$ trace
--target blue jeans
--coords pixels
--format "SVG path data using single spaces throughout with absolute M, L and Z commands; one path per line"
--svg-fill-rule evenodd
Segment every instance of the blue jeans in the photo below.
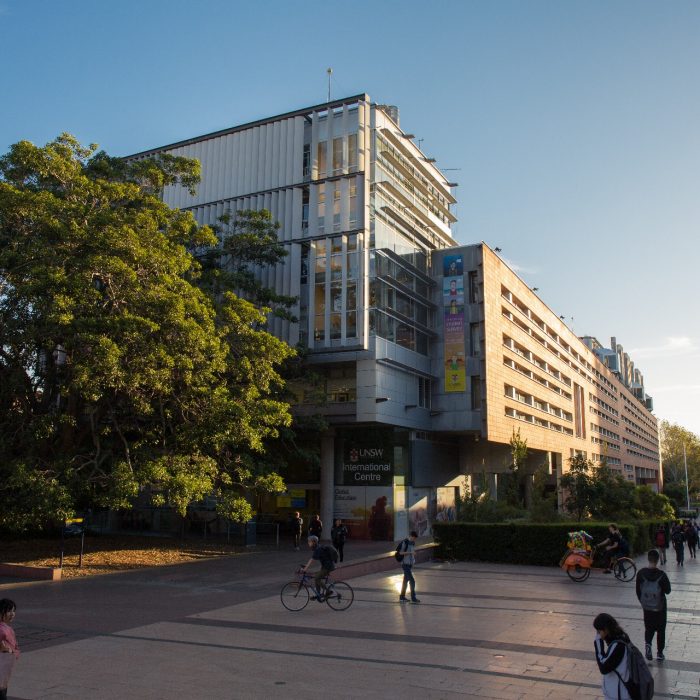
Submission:
M 411 599 L 416 599 L 415 590 L 415 580 L 412 573 L 412 565 L 402 564 L 402 567 L 404 575 L 400 596 L 405 599 L 407 584 L 410 585 Z

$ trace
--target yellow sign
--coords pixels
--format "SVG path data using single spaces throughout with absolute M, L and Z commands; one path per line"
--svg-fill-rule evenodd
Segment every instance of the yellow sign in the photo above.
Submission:
M 306 493 L 305 489 L 291 489 L 288 491 L 288 495 L 292 498 L 304 498 L 306 497 Z
M 276 503 L 278 508 L 291 508 L 291 498 L 287 496 L 278 496 L 276 499 Z
M 70 519 L 66 519 L 65 522 L 67 525 L 70 524 L 80 523 L 84 522 L 84 518 L 74 518 Z

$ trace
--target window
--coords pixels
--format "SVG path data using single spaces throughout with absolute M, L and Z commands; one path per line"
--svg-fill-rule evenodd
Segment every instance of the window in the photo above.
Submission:
M 340 231 L 340 183 L 336 182 L 334 187 L 333 194 L 333 228 L 334 232 Z
M 357 139 L 357 134 L 350 134 L 348 137 L 348 165 L 350 170 L 353 171 L 357 169 L 358 162 Z
M 418 397 L 418 406 L 424 408 L 431 408 L 431 383 L 430 379 L 423 378 L 419 378 Z
M 330 291 L 330 298 L 331 310 L 334 312 L 338 312 L 342 311 L 342 287 L 337 284 L 332 284 Z
M 303 148 L 303 175 L 304 179 L 310 178 L 311 172 L 311 163 L 310 144 L 305 144 Z
M 307 233 L 309 224 L 309 201 L 310 193 L 308 187 L 304 187 L 302 197 L 302 231 Z
M 343 138 L 334 138 L 332 143 L 333 147 L 333 172 L 338 173 L 342 171 L 343 165 Z
M 349 222 L 350 228 L 357 228 L 357 185 L 353 183 L 349 187 Z
M 585 439 L 586 435 L 585 424 L 584 401 L 584 395 L 583 388 L 574 382 L 573 388 L 574 400 L 575 432 L 576 437 Z
M 470 355 L 474 357 L 480 356 L 480 323 L 470 323 Z
M 470 271 L 468 275 L 469 297 L 469 303 L 477 303 L 479 300 L 478 275 L 477 271 Z
M 471 376 L 471 410 L 481 410 L 482 406 L 481 389 L 481 385 L 480 376 Z
M 301 247 L 301 284 L 308 284 L 308 274 L 309 252 L 309 243 L 304 243 Z
M 327 142 L 318 142 L 317 152 L 318 172 L 318 177 L 325 177 L 327 173 Z
M 325 214 L 326 210 L 325 203 L 325 184 L 320 184 L 322 185 L 318 185 L 318 232 L 323 233 L 325 229 Z
M 318 255 L 318 248 L 317 253 L 315 260 L 315 283 L 324 283 L 326 278 L 326 255 Z

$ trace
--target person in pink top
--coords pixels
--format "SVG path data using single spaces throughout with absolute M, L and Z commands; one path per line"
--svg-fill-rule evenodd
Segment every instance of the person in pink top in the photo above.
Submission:
M 15 617 L 16 610 L 16 606 L 14 602 L 8 599 L 0 599 L 0 700 L 7 700 L 7 688 L 14 665 L 20 654 L 19 647 L 17 643 L 15 634 L 11 624 Z

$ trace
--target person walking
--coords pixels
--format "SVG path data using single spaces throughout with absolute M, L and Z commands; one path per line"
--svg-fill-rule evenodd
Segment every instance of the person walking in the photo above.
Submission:
M 398 552 L 403 554 L 402 566 L 403 572 L 403 580 L 399 600 L 402 604 L 408 602 L 406 596 L 407 586 L 410 586 L 411 603 L 420 603 L 420 600 L 416 597 L 415 588 L 415 580 L 412 573 L 412 569 L 415 563 L 415 543 L 418 536 L 416 531 L 411 531 L 409 537 L 404 540 L 399 547 Z
M 308 535 L 310 536 L 314 536 L 320 539 L 323 527 L 319 514 L 315 514 L 310 521 Z
M 300 512 L 295 512 L 293 518 L 292 516 L 291 525 L 293 534 L 295 551 L 299 551 L 300 547 L 300 542 L 302 533 L 303 525 L 303 519 L 300 515 Z
M 339 561 L 343 563 L 344 555 L 344 545 L 348 536 L 348 532 L 347 527 L 343 524 L 341 519 L 335 519 L 333 527 L 331 531 L 331 540 L 339 555 Z
M 16 605 L 12 600 L 6 599 L 0 599 L 0 700 L 7 700 L 7 690 L 12 671 L 17 660 L 19 658 L 20 652 L 12 625 L 16 612 Z
M 683 567 L 684 563 L 684 550 L 685 536 L 680 524 L 676 524 L 673 528 L 671 538 L 676 553 L 677 565 Z
M 659 554 L 656 549 L 651 549 L 648 553 L 648 567 L 641 568 L 636 577 L 636 595 L 643 609 L 645 633 L 645 659 L 652 660 L 652 641 L 656 634 L 657 660 L 664 661 L 665 633 L 667 618 L 667 607 L 666 596 L 671 593 L 671 584 L 665 572 L 658 568 Z
M 605 700 L 632 700 L 625 684 L 628 680 L 627 653 L 626 645 L 631 640 L 613 617 L 606 613 L 601 613 L 594 618 L 593 626 L 597 633 L 594 643 L 595 655 L 599 670 L 602 675 L 602 688 Z
M 689 521 L 684 529 L 684 533 L 688 547 L 691 560 L 692 559 L 696 558 L 696 550 L 698 542 L 698 534 L 697 529 L 693 523 L 694 522 Z
M 661 566 L 666 564 L 666 551 L 668 544 L 663 526 L 659 526 L 655 536 L 655 543 L 659 553 L 660 561 Z

